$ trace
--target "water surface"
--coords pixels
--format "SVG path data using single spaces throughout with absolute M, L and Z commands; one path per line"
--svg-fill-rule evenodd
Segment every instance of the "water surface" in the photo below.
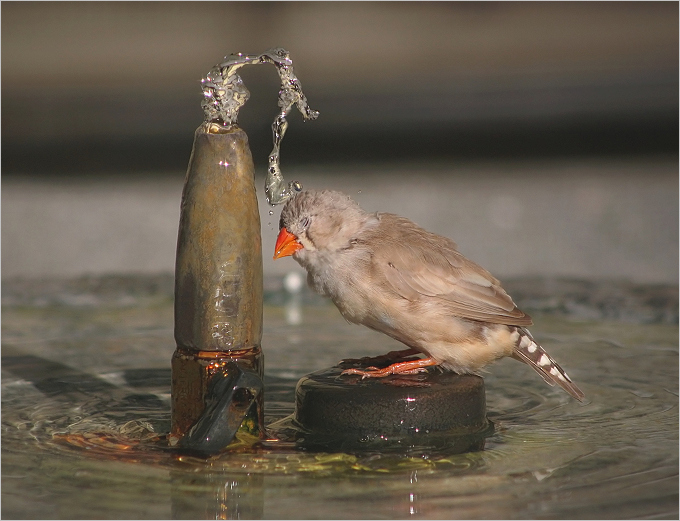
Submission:
M 170 358 L 172 354 L 172 276 L 153 277 L 105 277 L 60 281 L 15 280 L 3 283 L 2 359 L 2 506 L 4 518 L 656 518 L 678 518 L 678 355 L 677 288 L 567 282 L 549 285 L 528 281 L 507 285 L 519 304 L 535 315 L 534 337 L 559 361 L 586 394 L 587 401 L 580 405 L 559 389 L 547 386 L 530 368 L 508 359 L 491 366 L 486 379 L 488 415 L 497 428 L 482 452 L 453 455 L 431 453 L 392 455 L 297 452 L 289 447 L 255 451 L 245 449 L 208 460 L 177 456 L 166 449 L 163 437 L 169 427 Z M 304 291 L 290 295 L 278 280 L 267 282 L 264 339 L 267 424 L 292 413 L 295 383 L 305 374 L 330 366 L 342 358 L 381 354 L 400 346 L 391 339 L 345 322 L 332 305 Z

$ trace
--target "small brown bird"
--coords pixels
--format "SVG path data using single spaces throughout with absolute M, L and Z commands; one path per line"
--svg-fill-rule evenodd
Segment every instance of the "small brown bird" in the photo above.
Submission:
M 448 238 L 428 232 L 407 219 L 390 213 L 368 213 L 346 195 L 335 191 L 309 191 L 297 193 L 282 209 L 274 259 L 291 255 L 308 273 L 308 283 L 318 293 L 330 297 L 346 320 L 381 332 L 405 344 L 409 349 L 392 353 L 401 357 L 421 353 L 428 358 L 397 362 L 385 368 L 349 369 L 342 374 L 357 374 L 363 377 L 377 377 L 423 371 L 425 366 L 439 365 L 460 374 L 474 374 L 493 361 L 508 356 L 530 365 L 551 385 L 556 383 L 577 400 L 582 401 L 585 396 L 555 361 L 536 343 L 526 327 L 532 324 L 532 318 L 520 310 L 491 274 L 458 252 L 456 244 Z

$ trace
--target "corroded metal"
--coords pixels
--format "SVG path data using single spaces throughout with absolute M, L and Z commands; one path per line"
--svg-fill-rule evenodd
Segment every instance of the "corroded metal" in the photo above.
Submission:
M 175 277 L 175 338 L 177 346 L 198 351 L 225 351 L 255 347 L 260 344 L 262 332 L 263 283 L 260 220 L 254 181 L 254 168 L 246 134 L 238 127 L 226 129 L 217 125 L 206 124 L 197 129 L 182 198 Z
M 177 348 L 172 360 L 172 421 L 170 441 L 173 445 L 186 435 L 217 397 L 210 395 L 216 387 L 210 383 L 217 375 L 227 383 L 235 363 L 239 369 L 255 375 L 261 380 L 263 373 L 263 360 L 261 351 L 263 288 L 260 220 L 254 181 L 254 169 L 246 133 L 235 125 L 229 128 L 206 122 L 196 130 L 193 147 L 183 191 L 178 238 L 175 279 L 175 337 Z M 238 399 L 250 399 L 253 405 L 245 408 L 249 422 L 244 422 L 244 431 L 257 437 L 263 433 L 262 392 L 238 394 Z
M 219 397 L 211 396 L 211 383 L 215 377 L 229 376 L 229 371 L 233 371 L 233 362 L 241 369 L 256 374 L 261 380 L 263 375 L 263 359 L 260 347 L 251 349 L 235 350 L 228 352 L 201 352 L 177 348 L 172 359 L 172 394 L 171 398 L 172 418 L 172 426 L 170 436 L 170 444 L 174 446 L 184 437 L 203 415 L 208 401 Z M 263 434 L 263 393 L 254 394 L 246 391 L 237 398 L 252 402 L 251 410 L 240 416 L 243 432 L 251 437 L 260 438 Z

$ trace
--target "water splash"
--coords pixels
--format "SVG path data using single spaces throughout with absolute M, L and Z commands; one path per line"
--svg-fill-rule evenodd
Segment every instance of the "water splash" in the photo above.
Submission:
M 252 64 L 270 63 L 275 66 L 281 80 L 281 88 L 278 97 L 278 104 L 281 110 L 275 119 L 272 128 L 274 146 L 269 156 L 267 175 L 265 181 L 265 191 L 268 203 L 273 206 L 284 202 L 297 192 L 302 191 L 302 186 L 297 180 L 286 184 L 280 169 L 280 145 L 288 126 L 287 115 L 293 106 L 297 107 L 305 120 L 315 120 L 320 112 L 310 109 L 300 83 L 293 71 L 293 65 L 288 51 L 282 48 L 273 48 L 260 55 L 233 54 L 226 57 L 224 62 L 214 67 L 201 82 L 204 96 L 201 104 L 205 114 L 205 122 L 229 127 L 237 124 L 238 112 L 248 99 L 250 95 L 241 78 L 236 72 L 242 66 Z

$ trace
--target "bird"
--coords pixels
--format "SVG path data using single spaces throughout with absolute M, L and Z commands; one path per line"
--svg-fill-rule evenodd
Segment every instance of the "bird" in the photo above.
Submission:
M 560 366 L 535 340 L 527 328 L 533 324 L 532 318 L 519 309 L 494 276 L 489 272 L 460 253 L 455 242 L 448 238 L 425 230 L 407 218 L 390 213 L 365 211 L 345 193 L 332 190 L 307 190 L 296 193 L 281 210 L 274 260 L 290 256 L 307 271 L 307 284 L 319 294 L 330 298 L 345 319 L 385 334 L 404 344 L 408 348 L 383 355 L 392 362 L 388 367 L 349 368 L 341 375 L 359 375 L 364 379 L 422 372 L 432 365 L 461 374 L 479 374 L 488 364 L 505 357 L 510 357 L 531 366 L 550 386 L 556 384 L 581 403 L 585 396 Z M 425 358 L 403 359 L 416 354 Z

